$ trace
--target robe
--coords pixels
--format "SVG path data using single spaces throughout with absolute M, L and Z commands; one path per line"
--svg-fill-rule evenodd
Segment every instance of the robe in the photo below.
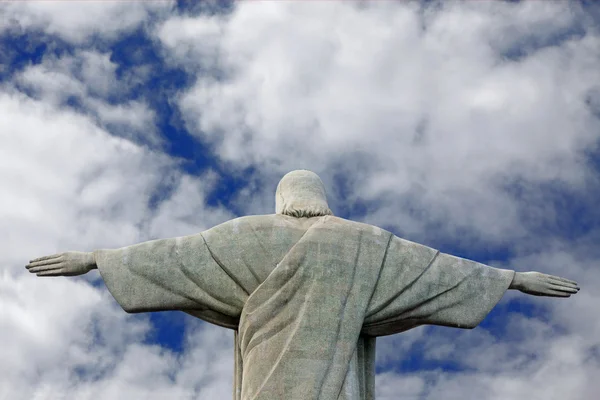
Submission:
M 94 252 L 98 268 L 110 292 L 126 312 L 181 310 L 209 322 L 234 330 L 235 371 L 233 393 L 234 400 L 269 400 L 278 399 L 301 400 L 371 400 L 375 398 L 375 337 L 398 333 L 425 324 L 464 328 L 476 327 L 498 302 L 513 280 L 514 271 L 493 268 L 476 262 L 445 254 L 426 246 L 402 239 L 380 228 L 331 216 L 304 218 L 275 214 L 237 218 L 195 235 L 146 242 L 114 250 L 98 250 Z

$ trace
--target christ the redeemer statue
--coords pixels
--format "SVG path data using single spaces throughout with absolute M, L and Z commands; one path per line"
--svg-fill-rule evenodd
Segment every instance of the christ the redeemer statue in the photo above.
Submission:
M 577 282 L 536 272 L 521 273 L 495 268 L 440 252 L 428 247 L 402 239 L 383 229 L 333 216 L 327 204 L 324 186 L 318 176 L 308 170 L 292 171 L 281 179 L 276 191 L 276 214 L 243 217 L 231 220 L 196 235 L 150 241 L 114 250 L 97 250 L 91 253 L 67 252 L 34 259 L 25 268 L 39 276 L 75 276 L 97 268 L 110 292 L 127 313 L 170 310 L 180 310 L 199 318 L 235 331 L 235 357 L 234 400 L 363 400 L 375 398 L 375 343 L 377 337 L 398 333 L 426 324 L 470 329 L 476 327 L 499 301 L 507 289 L 516 289 L 531 295 L 559 297 L 568 297 L 578 291 Z

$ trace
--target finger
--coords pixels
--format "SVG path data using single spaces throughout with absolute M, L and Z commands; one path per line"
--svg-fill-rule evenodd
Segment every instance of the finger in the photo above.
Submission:
M 58 270 L 43 271 L 36 274 L 36 275 L 40 277 L 51 276 L 59 276 L 63 275 L 63 269 L 56 269 Z
M 575 288 L 579 289 L 579 287 L 577 283 L 572 281 L 567 281 L 559 279 L 556 279 L 556 277 L 550 277 L 549 280 L 552 284 Z
M 548 275 L 549 278 L 563 282 L 571 284 L 577 285 L 577 282 L 564 278 L 556 276 L 550 275 Z
M 546 295 L 546 296 L 553 297 L 560 297 L 567 298 L 571 296 L 571 295 L 572 294 L 561 291 L 553 290 L 549 290 Z
M 44 271 L 57 270 L 63 268 L 62 264 L 58 263 L 60 264 L 54 264 L 47 266 L 40 266 L 33 268 L 29 269 L 29 272 L 32 273 L 36 273 Z
M 30 259 L 30 263 L 39 261 L 46 260 L 59 257 L 64 253 L 58 253 L 56 254 L 41 257 L 31 260 Z
M 35 262 L 31 262 L 25 267 L 28 269 L 35 267 L 40 266 L 55 264 L 62 262 L 63 258 L 61 257 L 60 257 L 52 259 Z
M 577 287 L 577 283 L 572 281 L 567 281 L 553 277 L 549 277 L 548 280 L 554 283 L 564 285 L 566 286 Z
M 550 287 L 552 290 L 564 292 L 573 294 L 578 292 L 580 290 L 577 288 L 563 286 L 551 284 Z

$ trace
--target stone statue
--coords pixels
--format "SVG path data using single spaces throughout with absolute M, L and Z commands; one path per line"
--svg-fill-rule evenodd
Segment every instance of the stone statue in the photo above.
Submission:
M 310 171 L 300 170 L 287 173 L 279 183 L 276 192 L 276 214 L 243 217 L 234 219 L 195 235 L 150 241 L 114 250 L 97 250 L 91 253 L 67 252 L 34 259 L 25 268 L 39 276 L 76 276 L 98 268 L 110 292 L 125 311 L 131 313 L 168 310 L 180 310 L 209 322 L 234 330 L 235 344 L 234 399 L 255 400 L 287 399 L 362 400 L 375 398 L 375 337 L 398 333 L 426 324 L 470 329 L 476 327 L 498 302 L 508 288 L 536 296 L 567 297 L 578 292 L 577 283 L 560 277 L 534 272 L 521 273 L 495 268 L 440 252 L 428 247 L 402 239 L 380 228 L 335 217 L 328 207 L 324 187 L 319 177 Z

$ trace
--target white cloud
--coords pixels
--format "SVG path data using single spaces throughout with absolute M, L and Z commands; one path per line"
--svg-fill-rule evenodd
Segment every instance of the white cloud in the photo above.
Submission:
M 424 378 L 415 374 L 408 374 L 404 376 L 400 376 L 389 373 L 382 373 L 377 375 L 376 380 L 376 395 L 378 400 L 411 399 L 419 398 L 423 393 L 426 386 Z
M 27 249 L 31 251 L 31 244 L 40 246 L 36 251 L 48 251 L 43 242 L 51 239 L 55 243 L 90 245 L 89 241 L 108 241 L 116 236 L 94 231 L 94 223 L 107 230 L 117 230 L 121 239 L 132 240 L 136 234 L 135 222 L 144 216 L 147 198 L 152 188 L 160 178 L 159 168 L 167 164 L 168 160 L 145 152 L 128 141 L 112 137 L 95 125 L 89 118 L 76 113 L 58 109 L 46 103 L 32 101 L 19 94 L 11 95 L 4 93 L 0 97 L 1 108 L 6 111 L 0 118 L 3 144 L 2 149 L 2 181 L 11 189 L 2 199 L 2 216 L 24 230 L 22 238 L 12 230 L 9 243 L 4 243 L 5 249 L 18 256 L 23 257 L 19 247 L 27 240 Z M 40 235 L 40 240 L 25 236 L 27 232 Z
M 209 173 L 199 178 L 193 178 L 189 176 L 183 176 L 176 185 L 173 196 L 161 203 L 157 212 L 157 216 L 153 218 L 148 229 L 149 237 L 160 237 L 165 234 L 169 237 L 180 236 L 197 233 L 199 231 L 207 229 L 233 217 L 232 213 L 221 208 L 210 208 L 206 206 L 206 192 L 213 188 L 218 178 L 217 174 Z
M 478 329 L 461 335 L 457 338 L 453 335 L 445 340 L 439 337 L 428 338 L 425 342 L 434 350 L 445 343 L 457 347 L 453 352 L 442 356 L 437 360 L 462 364 L 470 369 L 456 372 L 444 371 L 440 368 L 402 374 L 391 372 L 385 372 L 377 376 L 377 398 L 424 398 L 432 400 L 441 399 L 547 399 L 572 399 L 593 400 L 600 387 L 594 378 L 600 369 L 597 357 L 591 358 L 590 349 L 585 342 L 577 335 L 556 338 L 548 335 L 540 335 L 538 330 L 541 323 L 521 318 L 523 325 L 529 325 L 531 336 L 512 343 L 507 343 L 491 339 L 482 340 L 473 339 L 477 336 L 486 336 L 485 331 Z M 544 330 L 552 330 L 551 326 L 544 326 Z M 456 339 L 462 345 L 458 345 L 451 340 Z
M 123 97 L 134 82 L 129 80 L 124 82 L 117 79 L 116 74 L 117 65 L 111 62 L 109 53 L 102 53 L 86 50 L 76 52 L 73 56 L 55 57 L 46 57 L 41 64 L 29 66 L 15 76 L 15 81 L 24 88 L 31 91 L 37 98 L 57 106 L 64 104 L 75 98 L 87 112 L 94 116 L 103 127 L 110 127 L 112 132 L 117 132 L 120 136 L 147 143 L 156 148 L 163 144 L 163 140 L 155 127 L 155 113 L 142 100 L 124 100 L 120 103 L 112 103 L 107 101 L 109 96 Z
M 131 343 L 142 340 L 149 327 L 144 320 L 134 320 L 112 304 L 108 295 L 80 280 L 54 279 L 52 283 L 21 274 L 13 274 L 4 269 L 0 278 L 2 310 L 0 314 L 1 336 L 3 343 L 1 354 L 4 361 L 0 369 L 2 373 L 1 398 L 12 399 L 50 398 L 70 388 L 78 380 L 76 369 L 83 369 L 92 374 L 103 375 L 120 363 L 119 357 Z
M 155 13 L 162 15 L 172 9 L 174 2 L 170 1 L 161 1 L 158 2 L 11 2 L 0 7 L 4 22 L 0 27 L 0 32 L 7 29 L 12 29 L 40 31 L 52 35 L 56 35 L 73 44 L 83 44 L 96 34 L 106 40 L 114 39 L 117 35 L 134 29 L 148 19 L 151 14 Z
M 498 364 L 497 369 L 504 369 L 499 373 L 491 374 L 479 371 L 453 374 L 442 373 L 438 371 L 433 379 L 434 383 L 428 390 L 428 399 L 475 399 L 479 398 L 494 399 L 519 398 L 536 399 L 594 399 L 599 387 L 593 376 L 598 376 L 598 364 L 585 362 L 587 349 L 580 342 L 577 337 L 554 339 L 544 339 L 546 349 L 543 353 L 536 352 L 537 359 L 533 362 L 534 366 L 524 369 L 503 365 L 501 360 L 497 360 Z M 492 357 L 492 353 L 489 349 L 479 348 L 483 354 Z
M 552 273 L 582 281 L 589 275 L 581 267 L 568 262 L 574 251 L 589 253 L 591 247 L 564 249 L 563 256 L 531 227 L 553 222 L 559 210 L 531 188 L 518 200 L 505 189 L 514 182 L 527 185 L 560 184 L 583 198 L 597 180 L 583 153 L 597 142 L 600 123 L 585 102 L 600 84 L 597 60 L 600 53 L 600 38 L 577 4 L 440 3 L 422 10 L 417 4 L 381 3 L 372 4 L 316 3 L 239 4 L 235 12 L 226 18 L 176 18 L 168 21 L 156 32 L 171 57 L 198 75 L 196 85 L 180 96 L 179 103 L 191 132 L 214 144 L 221 159 L 238 168 L 257 167 L 264 191 L 254 185 L 240 194 L 239 202 L 253 213 L 272 212 L 272 188 L 281 174 L 295 168 L 311 168 L 320 174 L 331 189 L 339 173 L 347 178 L 347 193 L 330 193 L 334 206 L 364 200 L 370 205 L 364 221 L 395 227 L 415 239 L 442 238 L 467 245 L 509 244 L 520 254 L 505 267 Z M 599 371 L 585 361 L 587 350 L 597 345 L 598 330 L 591 315 L 599 293 L 591 283 L 586 292 L 566 301 L 551 299 L 521 299 L 550 307 L 553 323 L 513 316 L 507 338 L 496 339 L 483 328 L 443 337 L 424 337 L 424 329 L 380 340 L 378 360 L 381 366 L 403 359 L 421 343 L 428 343 L 425 358 L 456 361 L 473 372 L 454 373 L 438 371 L 400 376 L 388 371 L 378 377 L 378 398 L 419 397 L 429 398 L 592 398 L 598 388 L 589 378 Z M 219 77 L 206 73 L 206 65 L 220 69 Z M 523 295 L 510 292 L 504 302 Z M 574 309 L 590 315 L 583 319 Z M 559 335 L 555 325 L 567 331 Z
M 117 65 L 110 61 L 110 54 L 106 53 L 99 53 L 91 51 L 83 51 L 77 55 L 78 57 L 71 60 L 78 60 L 80 65 L 78 71 L 81 75 L 82 79 L 87 85 L 88 90 L 91 94 L 95 94 L 104 97 L 119 90 L 115 76 Z M 71 72 L 75 72 L 75 68 L 71 68 Z
M 192 342 L 184 356 L 178 356 L 158 346 L 143 343 L 151 327 L 146 318 L 129 316 L 120 309 L 105 289 L 94 288 L 91 283 L 100 277 L 95 272 L 85 279 L 41 279 L 27 273 L 23 266 L 33 257 L 69 250 L 89 251 L 99 248 L 115 248 L 146 240 L 149 234 L 165 237 L 194 233 L 205 229 L 208 222 L 231 218 L 230 214 L 217 207 L 206 210 L 203 202 L 214 178 L 213 174 L 192 179 L 177 171 L 177 161 L 108 134 L 88 116 L 58 106 L 53 102 L 34 100 L 6 86 L 0 94 L 0 142 L 0 181 L 4 190 L 0 200 L 0 251 L 2 255 L 0 279 L 0 335 L 3 345 L 0 350 L 1 366 L 0 398 L 20 399 L 73 398 L 114 398 L 128 393 L 135 398 L 156 398 L 181 394 L 181 398 L 203 398 L 203 391 L 219 392 L 224 384 L 217 379 L 201 388 L 179 386 L 171 375 L 192 376 L 186 369 L 193 367 L 185 360 L 198 352 L 200 339 L 192 339 L 194 335 L 210 338 L 210 332 L 190 332 Z M 149 198 L 161 183 L 168 178 L 181 182 L 174 190 L 171 197 L 155 210 L 149 208 Z M 212 349 L 216 359 L 230 360 L 217 339 Z M 196 371 L 196 378 L 215 377 L 214 373 Z M 185 218 L 188 214 L 191 219 L 170 225 L 167 219 Z M 217 376 L 230 377 L 219 369 Z
M 548 310 L 549 319 L 526 316 L 514 311 L 506 319 L 500 331 L 505 332 L 498 338 L 485 329 L 463 330 L 439 328 L 426 335 L 408 335 L 407 340 L 391 337 L 378 340 L 378 348 L 383 347 L 386 356 L 378 356 L 378 363 L 383 366 L 389 365 L 387 359 L 400 360 L 416 351 L 426 360 L 451 363 L 463 369 L 457 372 L 444 371 L 440 368 L 417 372 L 417 377 L 426 381 L 423 386 L 414 386 L 414 373 L 400 374 L 388 370 L 379 377 L 380 388 L 377 395 L 385 397 L 391 393 L 401 393 L 406 379 L 410 380 L 418 394 L 427 399 L 503 399 L 510 398 L 593 400 L 600 389 L 600 385 L 594 377 L 600 375 L 600 326 L 598 322 L 596 306 L 600 300 L 598 272 L 594 266 L 596 258 L 585 256 L 595 252 L 578 245 L 571 248 L 570 253 L 560 249 L 549 249 L 545 252 L 514 259 L 511 263 L 511 268 L 542 271 L 568 277 L 577 277 L 583 291 L 568 299 L 557 299 L 530 297 L 511 291 L 503 299 L 501 307 L 511 301 L 520 301 L 527 306 L 533 305 Z
M 562 182 L 574 188 L 584 188 L 589 174 L 581 153 L 597 140 L 599 122 L 585 106 L 586 95 L 600 84 L 600 74 L 596 67 L 600 38 L 593 30 L 552 46 L 552 41 L 577 25 L 582 12 L 577 6 L 560 3 L 543 4 L 536 13 L 531 5 L 499 3 L 445 5 L 421 10 L 418 5 L 396 3 L 358 6 L 350 3 L 268 4 L 241 3 L 229 18 L 175 18 L 164 23 L 157 33 L 171 57 L 198 72 L 196 85 L 181 96 L 179 103 L 191 132 L 215 144 L 221 158 L 239 167 L 258 166 L 263 174 L 284 173 L 292 168 L 308 167 L 319 171 L 330 184 L 334 173 L 348 174 L 350 198 L 333 199 L 351 204 L 359 199 L 380 202 L 377 209 L 369 210 L 368 222 L 387 224 L 391 221 L 404 232 L 419 237 L 430 224 L 439 227 L 435 233 L 451 238 L 460 230 L 468 239 L 499 243 L 528 235 L 518 202 L 506 192 L 504 186 L 518 179 L 533 183 Z M 547 45 L 516 61 L 504 60 L 504 53 L 525 41 Z M 224 77 L 213 78 L 202 66 L 212 62 L 223 71 Z
M 523 210 L 539 213 L 537 219 L 549 219 L 558 211 L 538 197 L 528 206 L 509 196 L 501 186 L 519 178 L 529 183 L 563 182 L 584 196 L 594 180 L 581 152 L 597 140 L 598 123 L 583 101 L 600 86 L 597 63 L 599 39 L 575 4 L 441 3 L 422 11 L 416 3 L 239 3 L 230 16 L 171 17 L 154 32 L 164 45 L 165 59 L 196 74 L 197 82 L 176 99 L 192 132 L 215 145 L 222 163 L 233 170 L 250 166 L 258 168 L 249 186 L 233 202 L 247 213 L 273 213 L 275 183 L 289 169 L 304 167 L 319 172 L 330 189 L 340 174 L 347 178 L 349 195 L 332 192 L 334 207 L 362 200 L 374 202 L 364 218 L 370 223 L 392 225 L 415 238 L 454 237 L 459 230 L 465 241 L 512 242 L 534 235 L 522 221 Z M 0 397 L 13 399 L 214 398 L 230 397 L 233 366 L 231 331 L 190 323 L 182 355 L 143 341 L 152 327 L 146 318 L 124 314 L 104 289 L 94 288 L 97 273 L 83 279 L 40 279 L 24 273 L 22 265 L 32 257 L 64 250 L 120 247 L 147 239 L 191 234 L 232 217 L 230 211 L 204 204 L 218 177 L 212 172 L 194 178 L 179 171 L 177 161 L 106 132 L 113 125 L 158 144 L 153 110 L 139 100 L 110 105 L 105 98 L 126 92 L 150 67 L 142 65 L 118 83 L 109 53 L 78 49 L 70 56 L 44 59 L 42 64 L 26 68 L 0 92 L 0 254 L 0 343 Z M 378 364 L 399 362 L 422 344 L 425 359 L 451 360 L 469 369 L 465 372 L 422 371 L 401 375 L 388 371 L 377 376 L 378 398 L 505 398 L 593 399 L 598 387 L 600 332 L 596 308 L 600 285 L 594 265 L 597 254 L 593 237 L 581 243 L 542 237 L 545 242 L 521 243 L 506 268 L 535 269 L 579 280 L 584 290 L 569 300 L 527 298 L 528 302 L 549 307 L 551 321 L 513 316 L 506 337 L 496 338 L 484 329 L 426 336 L 424 328 L 378 340 Z M 167 11 L 173 3 L 108 3 L 86 4 L 10 3 L 1 7 L 0 29 L 43 30 L 80 46 L 96 35 L 109 40 L 146 22 L 149 13 Z M 173 190 L 154 210 L 148 206 L 149 198 L 165 183 Z M 529 50 L 514 62 L 501 59 L 516 48 Z M 62 108 L 70 96 L 80 100 L 83 111 Z M 574 28 L 588 32 L 550 45 Z M 12 82 L 33 92 L 35 100 L 17 92 Z M 521 295 L 510 292 L 504 302 Z
M 169 55 L 165 60 L 184 66 L 191 64 L 195 66 L 201 65 L 204 67 L 214 66 L 219 56 L 219 42 L 223 32 L 222 20 L 218 17 L 204 16 L 197 18 L 180 16 L 170 18 L 163 23 L 157 31 L 157 35 L 162 39 L 164 44 L 169 49 Z

